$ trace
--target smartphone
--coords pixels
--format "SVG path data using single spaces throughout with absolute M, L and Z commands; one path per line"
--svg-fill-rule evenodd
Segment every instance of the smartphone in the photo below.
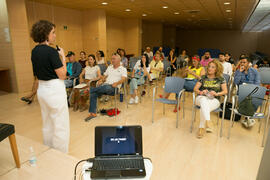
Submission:
M 58 45 L 56 45 L 57 52 L 58 51 L 60 51 L 60 49 Z

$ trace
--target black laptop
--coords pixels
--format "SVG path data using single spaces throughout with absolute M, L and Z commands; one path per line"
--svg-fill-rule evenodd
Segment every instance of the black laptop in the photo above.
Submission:
M 142 178 L 146 176 L 146 173 L 142 153 L 142 126 L 97 126 L 95 129 L 95 157 L 93 162 L 93 166 L 91 172 L 91 178 L 94 179 L 125 178 Z

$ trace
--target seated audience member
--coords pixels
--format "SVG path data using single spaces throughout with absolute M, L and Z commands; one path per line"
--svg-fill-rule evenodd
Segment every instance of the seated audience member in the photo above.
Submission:
M 207 67 L 209 62 L 210 62 L 214 59 L 212 59 L 209 51 L 206 51 L 204 54 L 204 56 L 202 56 L 201 62 L 200 62 L 203 67 Z
M 158 79 L 160 75 L 160 74 L 163 70 L 164 69 L 164 65 L 162 61 L 161 60 L 161 55 L 159 51 L 157 51 L 155 55 L 155 59 L 152 60 L 149 66 L 150 66 L 150 77 L 151 77 L 150 81 L 154 79 Z
M 269 57 L 263 57 L 263 59 L 258 61 L 254 66 L 255 69 L 256 67 L 256 69 L 265 67 L 270 68 L 270 62 L 268 58 Z
M 202 138 L 204 136 L 205 132 L 212 132 L 212 128 L 210 124 L 210 112 L 216 109 L 220 106 L 219 97 L 223 95 L 227 94 L 227 88 L 226 81 L 223 76 L 223 67 L 219 61 L 218 60 L 214 60 L 208 63 L 206 75 L 202 76 L 200 80 L 195 84 L 194 90 L 198 95 L 196 98 L 196 105 L 200 105 L 200 122 L 199 129 L 197 135 L 198 138 Z
M 225 54 L 223 53 L 219 53 L 219 60 L 220 62 L 223 66 L 223 74 L 227 74 L 231 76 L 232 74 L 232 67 L 231 63 L 227 62 L 226 62 L 225 58 Z
M 118 48 L 116 51 L 116 53 L 120 55 L 121 48 Z
M 236 85 L 240 85 L 244 83 L 251 84 L 261 85 L 260 84 L 260 76 L 258 72 L 255 68 L 253 68 L 249 65 L 250 63 L 250 59 L 247 57 L 242 57 L 239 61 L 239 66 L 240 66 L 238 70 L 236 70 L 234 77 L 234 82 Z
M 97 102 L 97 98 L 102 95 L 111 95 L 111 96 L 115 94 L 115 88 L 120 88 L 122 83 L 126 80 L 127 76 L 127 69 L 120 65 L 121 59 L 122 58 L 116 53 L 112 55 L 112 60 L 111 58 L 112 65 L 108 66 L 107 70 L 105 71 L 104 76 L 101 76 L 101 78 L 97 83 L 98 87 L 90 89 L 90 101 L 89 114 L 87 118 L 85 118 L 85 121 L 88 121 L 97 116 L 96 114 Z
M 144 51 L 144 54 L 147 54 L 149 58 L 153 57 L 153 52 L 152 52 L 150 47 L 146 47 L 146 51 Z
M 137 88 L 138 90 L 138 85 L 141 85 L 145 83 L 145 77 L 147 77 L 149 78 L 150 67 L 149 66 L 149 59 L 147 54 L 143 54 L 141 60 L 138 60 L 133 69 L 132 74 L 132 78 L 130 82 L 130 93 L 131 97 L 129 103 L 131 104 L 135 103 L 137 104 L 139 99 L 137 93 L 138 95 Z
M 87 98 L 89 94 L 89 87 L 96 87 L 96 81 L 100 79 L 101 78 L 101 74 L 99 66 L 97 65 L 96 64 L 95 56 L 92 54 L 90 54 L 87 61 L 86 66 L 82 71 L 82 72 L 80 75 L 80 84 L 86 83 L 87 86 L 82 88 L 78 88 L 78 86 L 75 86 L 74 99 L 75 102 L 74 103 L 79 105 L 80 111 L 84 111 L 86 109 L 86 105 L 85 105 Z
M 179 54 L 178 59 L 178 60 L 177 64 L 181 64 L 180 65 L 182 68 L 184 63 L 187 64 L 188 64 L 189 60 L 189 56 L 188 56 L 186 51 L 184 48 L 181 52 L 181 54 Z
M 232 69 L 234 73 L 235 71 L 235 65 L 237 64 L 233 58 L 232 58 L 230 53 L 225 53 L 225 61 L 231 64 L 232 65 Z
M 121 58 L 121 62 L 122 66 L 124 66 L 126 69 L 128 66 L 128 60 L 126 56 L 125 50 L 124 49 L 120 49 L 119 53 L 121 54 L 119 54 Z
M 100 50 L 96 52 L 96 60 L 97 64 L 106 64 L 105 61 L 105 56 L 103 51 Z
M 170 62 L 171 73 L 171 77 L 173 74 L 177 68 L 176 62 L 177 58 L 173 50 L 171 50 L 168 57 L 168 61 Z
M 79 62 L 76 62 L 75 57 L 75 56 L 74 52 L 70 51 L 69 51 L 67 55 L 65 56 L 68 57 L 69 61 L 66 66 L 67 68 L 67 79 L 65 80 L 64 81 L 66 88 L 70 88 L 73 87 L 73 82 L 75 78 L 78 78 L 82 70 L 82 68 Z
M 80 58 L 78 62 L 80 63 L 82 68 L 85 68 L 86 66 L 87 58 L 86 57 L 86 53 L 83 51 L 81 51 L 80 54 Z
M 187 76 L 184 86 L 184 89 L 187 91 L 192 92 L 194 88 L 194 87 L 198 80 L 200 80 L 201 76 L 204 75 L 205 75 L 205 69 L 201 66 L 200 61 L 200 59 L 198 55 L 194 55 L 196 56 L 192 57 L 192 66 L 190 66 L 186 68 Z
M 160 52 L 160 57 L 162 62 L 165 58 L 165 55 L 163 51 L 163 47 L 159 47 L 158 51 Z
M 233 58 L 232 59 L 231 54 L 226 52 L 225 55 L 225 61 L 233 65 L 235 64 L 235 62 Z

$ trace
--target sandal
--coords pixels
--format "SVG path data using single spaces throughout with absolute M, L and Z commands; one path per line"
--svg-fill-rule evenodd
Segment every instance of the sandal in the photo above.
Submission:
M 205 129 L 203 128 L 199 128 L 198 132 L 197 133 L 197 138 L 201 139 L 202 137 L 203 139 Z

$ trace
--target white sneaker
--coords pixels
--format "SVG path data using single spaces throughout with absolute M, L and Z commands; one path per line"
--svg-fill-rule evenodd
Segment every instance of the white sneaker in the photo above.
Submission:
M 248 122 L 249 127 L 250 127 L 254 126 L 256 122 L 255 119 L 249 119 L 249 124 Z
M 130 98 L 129 103 L 130 104 L 134 104 L 135 101 L 134 98 Z
M 138 96 L 135 96 L 135 103 L 138 104 L 139 100 Z

